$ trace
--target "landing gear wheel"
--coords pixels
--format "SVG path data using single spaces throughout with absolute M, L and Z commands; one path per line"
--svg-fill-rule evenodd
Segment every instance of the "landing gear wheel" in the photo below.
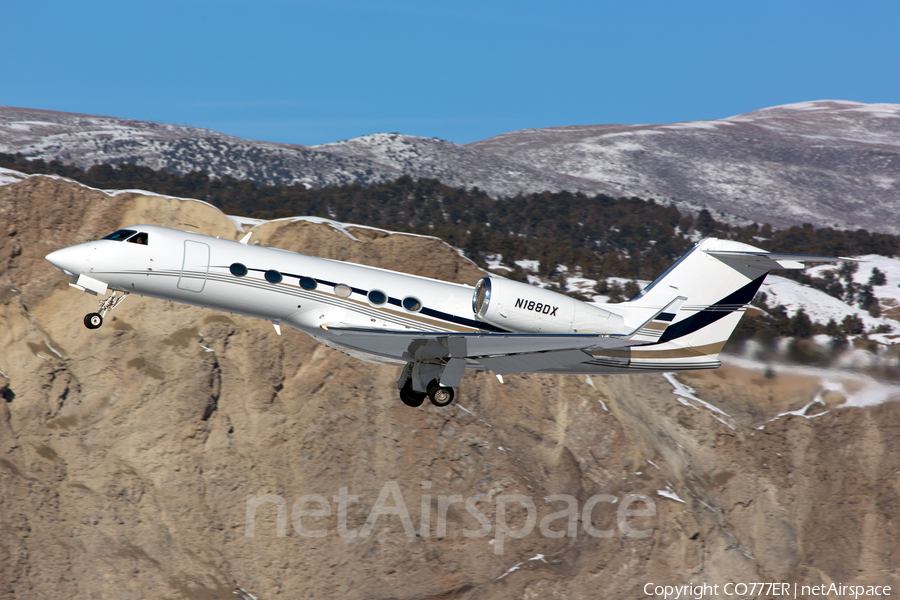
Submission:
M 85 326 L 89 329 L 95 329 L 99 328 L 103 324 L 103 320 L 102 316 L 98 313 L 89 313 L 84 318 L 84 322 Z
M 400 390 L 399 394 L 403 403 L 411 407 L 418 407 L 422 405 L 427 394 L 412 390 L 410 383 L 408 381 Z
M 435 379 L 428 386 L 428 390 L 427 394 L 432 404 L 438 407 L 444 407 L 450 404 L 454 398 L 454 392 L 452 387 L 441 387 Z

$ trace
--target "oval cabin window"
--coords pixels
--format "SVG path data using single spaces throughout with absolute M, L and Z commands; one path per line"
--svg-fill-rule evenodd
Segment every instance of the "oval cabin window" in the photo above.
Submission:
M 417 299 L 413 297 L 405 297 L 402 302 L 402 307 L 409 311 L 414 312 L 419 311 L 422 307 L 421 302 Z

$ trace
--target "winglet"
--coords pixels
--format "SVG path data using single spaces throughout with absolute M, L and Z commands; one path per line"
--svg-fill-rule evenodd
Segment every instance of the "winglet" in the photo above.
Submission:
M 640 343 L 653 343 L 657 342 L 674 319 L 677 313 L 687 298 L 683 296 L 678 296 L 636 329 L 625 339 Z
M 239 239 L 239 243 L 247 245 L 252 234 L 252 230 L 246 234 L 240 241 Z

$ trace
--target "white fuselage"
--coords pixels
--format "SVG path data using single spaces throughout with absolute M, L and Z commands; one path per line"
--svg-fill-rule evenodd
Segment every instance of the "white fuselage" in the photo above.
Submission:
M 401 331 L 457 332 L 499 331 L 496 327 L 475 321 L 472 311 L 472 287 L 355 264 L 307 256 L 288 251 L 258 246 L 155 226 L 141 225 L 129 228 L 149 234 L 147 245 L 104 239 L 88 242 L 60 250 L 48 256 L 49 261 L 73 276 L 84 275 L 105 283 L 111 289 L 249 316 L 291 326 L 320 338 L 337 338 L 328 332 L 328 327 L 357 327 Z M 235 276 L 230 269 L 235 264 L 246 266 L 247 275 Z M 315 281 L 315 289 L 304 289 L 300 284 L 301 277 L 307 281 Z M 274 283 L 266 279 L 267 271 L 275 281 L 274 271 L 281 275 L 281 281 Z
M 156 226 L 137 225 L 98 240 L 52 252 L 46 259 L 72 277 L 72 286 L 101 295 L 109 289 L 209 308 L 271 321 L 279 333 L 282 324 L 301 330 L 329 345 L 341 347 L 362 358 L 375 357 L 407 365 L 398 384 L 418 394 L 435 385 L 456 387 L 465 368 L 487 369 L 501 375 L 521 372 L 602 374 L 715 368 L 722 348 L 770 268 L 780 268 L 779 260 L 823 260 L 831 258 L 771 254 L 745 244 L 709 238 L 700 242 L 633 300 L 615 305 L 590 305 L 549 290 L 498 277 L 485 277 L 474 287 L 254 245 Z M 102 324 L 102 315 L 118 303 L 113 294 L 101 303 L 99 313 L 86 314 L 85 325 L 93 330 Z

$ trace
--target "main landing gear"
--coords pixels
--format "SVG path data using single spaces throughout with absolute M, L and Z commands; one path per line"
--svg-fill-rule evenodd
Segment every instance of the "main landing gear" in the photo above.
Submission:
M 409 381 L 400 389 L 399 395 L 404 404 L 411 407 L 418 407 L 422 405 L 427 396 L 433 405 L 440 407 L 448 406 L 453 400 L 455 395 L 453 388 L 440 386 L 435 379 L 429 384 L 427 393 L 417 392 L 413 390 Z
M 452 403 L 455 395 L 453 387 L 441 385 L 438 379 L 443 372 L 445 365 L 417 362 L 405 365 L 398 382 L 399 393 L 401 401 L 409 407 L 420 407 L 427 396 L 433 405 L 439 407 L 444 407 Z M 422 386 L 423 375 L 432 377 L 427 385 Z
M 111 311 L 121 303 L 130 293 L 124 292 L 117 296 L 115 290 L 109 296 L 99 302 L 99 311 L 95 313 L 89 313 L 84 318 L 84 324 L 89 329 L 97 329 L 103 324 L 103 317 L 106 313 Z

